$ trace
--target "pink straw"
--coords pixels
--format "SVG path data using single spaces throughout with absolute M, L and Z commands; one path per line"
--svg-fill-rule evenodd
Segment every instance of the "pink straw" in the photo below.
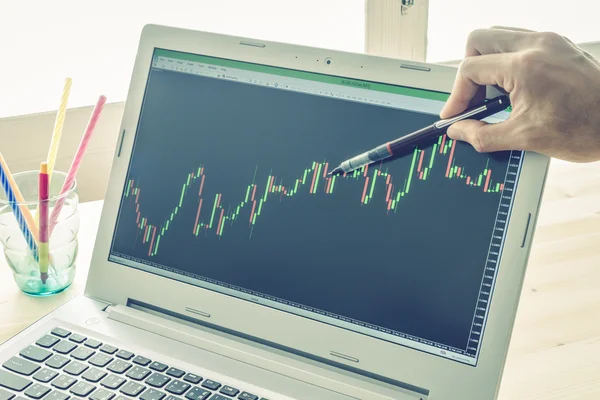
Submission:
M 106 96 L 100 96 L 94 109 L 76 153 L 69 170 L 67 176 L 60 193 L 61 196 L 68 192 L 72 187 L 90 140 L 92 136 L 106 100 Z M 58 199 L 52 212 L 49 221 L 49 232 L 48 236 L 50 237 L 57 222 L 58 217 L 62 209 L 66 196 Z

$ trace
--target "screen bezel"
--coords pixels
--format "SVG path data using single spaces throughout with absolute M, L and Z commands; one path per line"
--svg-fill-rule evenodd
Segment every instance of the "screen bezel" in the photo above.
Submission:
M 154 49 L 159 48 L 345 77 L 450 93 L 456 72 L 456 68 L 426 64 L 415 64 L 428 67 L 430 72 L 401 68 L 402 61 L 377 57 L 261 41 L 264 46 L 242 45 L 249 39 L 149 25 L 142 32 L 120 130 L 127 133 L 120 144 L 120 156 L 116 153 L 114 158 L 86 288 L 86 295 L 116 304 L 126 305 L 130 299 L 196 318 L 187 308 L 203 310 L 210 315 L 210 323 L 232 331 L 236 331 L 354 368 L 436 392 L 444 392 L 446 397 L 493 398 L 497 390 L 507 351 L 532 239 L 532 225 L 536 221 L 549 161 L 547 157 L 532 153 L 526 153 L 515 197 L 477 366 L 468 365 L 266 307 L 108 261 L 108 257 L 129 163 Z M 346 361 L 331 356 L 332 351 L 354 357 L 360 362 Z M 129 285 L 115 285 L 114 282 L 137 282 Z M 322 62 L 328 57 L 334 61 L 329 65 Z M 160 294 L 151 288 L 161 287 Z M 524 238 L 528 222 L 528 235 Z

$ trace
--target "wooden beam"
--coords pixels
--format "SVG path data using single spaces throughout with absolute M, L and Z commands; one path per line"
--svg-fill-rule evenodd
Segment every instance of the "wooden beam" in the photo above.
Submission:
M 365 52 L 369 54 L 422 62 L 426 61 L 429 0 L 414 0 L 414 4 L 408 8 L 402 6 L 402 0 L 365 0 L 366 12 L 365 35 Z

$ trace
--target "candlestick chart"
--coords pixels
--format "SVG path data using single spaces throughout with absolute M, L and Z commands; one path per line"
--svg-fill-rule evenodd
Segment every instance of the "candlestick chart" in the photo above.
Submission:
M 220 236 L 225 235 L 229 227 L 237 223 L 247 224 L 250 239 L 264 209 L 272 202 L 282 202 L 289 198 L 302 194 L 327 196 L 334 194 L 337 181 L 352 181 L 356 187 L 356 194 L 353 200 L 365 206 L 378 207 L 385 213 L 397 213 L 404 197 L 409 196 L 414 185 L 427 182 L 432 175 L 438 173 L 462 186 L 467 190 L 476 190 L 493 195 L 503 191 L 504 185 L 500 177 L 494 180 L 486 162 L 481 171 L 467 171 L 454 157 L 456 142 L 441 135 L 437 143 L 428 151 L 424 149 L 415 149 L 412 154 L 410 168 L 405 176 L 393 176 L 382 163 L 366 166 L 351 173 L 327 177 L 332 165 L 327 161 L 314 161 L 296 177 L 284 178 L 271 173 L 261 182 L 256 175 L 246 188 L 245 197 L 237 200 L 223 198 L 223 193 L 205 193 L 205 181 L 210 178 L 210 171 L 202 165 L 181 178 L 183 182 L 179 202 L 170 209 L 165 209 L 165 219 L 161 221 L 152 220 L 144 215 L 144 189 L 138 186 L 135 178 L 129 179 L 125 188 L 125 197 L 135 211 L 135 221 L 138 231 L 138 240 L 148 247 L 148 257 L 158 254 L 162 238 L 169 234 L 169 228 L 175 224 L 186 224 L 189 234 L 200 237 L 210 234 Z M 185 202 L 197 202 L 197 209 L 194 220 L 177 221 L 178 215 Z M 373 197 L 377 185 L 383 186 L 385 195 L 380 198 Z

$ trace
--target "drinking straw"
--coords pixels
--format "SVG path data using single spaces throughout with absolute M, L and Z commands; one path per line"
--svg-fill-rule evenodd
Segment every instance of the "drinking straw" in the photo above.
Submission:
M 90 140 L 94 132 L 96 125 L 106 101 L 106 97 L 101 94 L 93 110 L 92 114 L 73 160 L 70 167 L 63 185 L 58 199 L 52 211 L 49 221 L 49 235 L 50 237 L 57 223 L 58 217 L 62 209 L 65 199 L 64 194 L 71 190 L 77 174 Z
M 0 154 L 0 185 L 3 189 L 17 222 L 26 242 L 34 257 L 37 261 L 38 253 L 35 231 L 35 223 L 29 209 L 27 207 L 24 203 L 24 199 L 17 186 L 7 165 L 1 153 Z

